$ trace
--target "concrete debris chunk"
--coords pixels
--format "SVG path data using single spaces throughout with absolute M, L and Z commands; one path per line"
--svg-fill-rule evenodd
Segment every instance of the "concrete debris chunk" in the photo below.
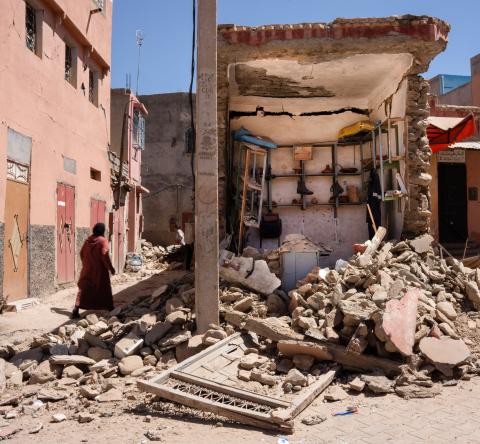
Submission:
M 268 358 L 264 356 L 256 354 L 257 353 L 250 353 L 241 358 L 240 362 L 239 363 L 239 367 L 246 370 L 251 370 L 251 369 L 259 367 L 267 362 L 268 362 Z
M 77 355 L 57 355 L 50 358 L 50 363 L 53 365 L 90 365 L 95 364 L 96 361 L 92 359 L 85 356 Z
M 476 310 L 480 310 L 480 291 L 477 282 L 473 281 L 471 281 L 466 283 L 466 293 L 467 297 L 471 302 Z
M 395 392 L 404 399 L 421 398 L 433 398 L 441 393 L 441 388 L 438 384 L 431 387 L 422 386 L 411 384 L 413 385 L 401 386 L 395 386 Z
M 127 356 L 121 359 L 118 365 L 119 370 L 122 375 L 129 375 L 136 370 L 142 367 L 143 367 L 143 361 L 141 357 L 137 355 L 132 355 L 134 356 Z
M 444 337 L 439 339 L 432 337 L 426 337 L 421 340 L 419 344 L 419 348 L 421 352 L 428 360 L 430 362 L 437 367 L 440 366 L 444 366 L 452 368 L 462 364 L 470 357 L 470 351 L 463 341 Z
M 150 345 L 155 343 L 162 339 L 171 329 L 173 325 L 169 322 L 164 322 L 160 321 L 153 326 L 147 333 L 145 337 L 145 341 L 146 345 Z
M 248 318 L 245 323 L 245 330 L 254 332 L 260 336 L 267 338 L 273 341 L 277 341 L 289 339 L 296 340 L 302 340 L 304 335 L 297 333 L 291 328 L 280 321 L 276 318 L 259 319 L 257 318 Z
M 434 241 L 434 239 L 431 235 L 427 234 L 425 234 L 425 235 L 417 237 L 417 238 L 410 241 L 410 245 L 414 250 L 415 252 L 420 254 L 428 252 L 430 250 L 432 242 Z
M 49 361 L 48 360 L 41 363 L 31 374 L 29 382 L 31 384 L 43 384 L 55 380 L 56 376 L 52 369 Z
M 52 415 L 52 422 L 55 423 L 59 423 L 65 421 L 67 418 L 65 414 L 61 413 L 57 413 L 57 414 Z
M 348 394 L 341 387 L 337 385 L 328 388 L 324 396 L 325 400 L 329 401 L 330 402 L 340 401 L 344 400 L 348 398 Z
M 294 355 L 292 361 L 293 361 L 293 365 L 297 368 L 304 371 L 309 371 L 313 365 L 316 359 L 312 356 L 298 354 L 300 355 Z
M 381 375 L 375 376 L 377 375 L 363 375 L 361 379 L 365 382 L 369 390 L 377 394 L 385 394 L 394 392 L 394 382 L 386 377 Z
M 415 289 L 410 291 L 400 300 L 394 299 L 387 302 L 383 318 L 382 327 L 389 341 L 405 356 L 410 356 L 413 352 L 413 347 L 415 343 L 416 324 L 417 314 L 417 309 L 419 290 Z
M 307 426 L 311 426 L 320 424 L 326 421 L 328 416 L 320 414 L 315 414 L 317 415 L 313 415 L 305 417 L 300 421 Z
M 307 377 L 303 375 L 300 371 L 294 368 L 293 367 L 288 373 L 284 381 L 284 384 L 290 384 L 293 386 L 299 386 L 303 387 L 307 385 Z
M 364 390 L 366 383 L 361 378 L 357 377 L 350 382 L 349 383 L 349 388 L 354 391 L 357 392 L 361 392 Z
M 248 297 L 241 299 L 232 306 L 232 309 L 236 311 L 242 312 L 246 312 L 250 310 L 252 308 L 253 304 L 253 298 L 249 297 Z
M 255 261 L 251 258 L 237 257 L 233 256 L 227 260 L 220 267 L 220 274 L 221 278 L 229 282 L 242 285 L 252 290 L 265 295 L 273 293 L 276 289 L 280 287 L 281 283 L 280 279 L 274 274 L 270 272 L 266 261 L 262 260 Z
M 123 399 L 123 394 L 121 390 L 115 388 L 111 388 L 111 389 L 95 397 L 95 400 L 101 403 L 122 401 Z
M 112 357 L 112 353 L 110 350 L 98 347 L 90 347 L 88 350 L 87 354 L 89 358 L 93 359 L 94 361 L 98 362 L 104 359 L 108 359 Z
M 436 305 L 436 309 L 443 313 L 447 318 L 451 320 L 455 320 L 457 316 L 457 314 L 454 307 L 452 303 L 445 301 L 441 302 L 440 302 Z
M 92 422 L 95 418 L 96 417 L 92 414 L 82 412 L 78 414 L 78 422 L 81 424 Z

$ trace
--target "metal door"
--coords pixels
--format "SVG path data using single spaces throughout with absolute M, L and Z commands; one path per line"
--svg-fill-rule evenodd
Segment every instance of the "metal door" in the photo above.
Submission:
M 58 184 L 57 187 L 57 277 L 58 283 L 65 283 L 74 281 L 75 277 L 75 191 L 74 187 L 63 184 Z
M 6 185 L 5 218 L 4 265 L 3 293 L 8 302 L 28 297 L 28 223 L 29 201 L 28 172 L 28 168 L 14 163 L 8 162 L 8 179 Z
M 119 274 L 123 272 L 125 257 L 125 207 L 121 206 L 114 214 L 114 266 Z
M 91 198 L 91 217 L 90 228 L 94 228 L 92 227 L 97 223 L 105 223 L 105 218 L 106 202 Z

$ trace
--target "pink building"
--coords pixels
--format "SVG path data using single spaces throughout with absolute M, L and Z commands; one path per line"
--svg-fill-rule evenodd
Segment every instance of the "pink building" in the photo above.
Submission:
M 141 185 L 141 172 L 142 152 L 145 148 L 145 118 L 148 113 L 144 106 L 129 89 L 112 89 L 111 94 L 111 130 L 112 138 L 110 152 L 112 187 L 114 195 L 114 210 L 111 214 L 109 221 L 114 266 L 119 272 L 123 271 L 126 253 L 137 251 L 140 247 L 139 242 L 143 229 L 142 194 L 149 191 Z M 123 164 L 121 180 L 119 180 L 119 164 Z
M 112 0 L 11 0 L 0 2 L 0 51 L 2 55 L 0 74 L 0 241 L 3 254 L 0 258 L 0 288 L 8 301 L 47 294 L 59 286 L 75 282 L 80 267 L 78 253 L 83 241 L 90 234 L 92 222 L 104 221 L 112 198 L 107 150 L 110 142 L 110 77 L 112 10 Z

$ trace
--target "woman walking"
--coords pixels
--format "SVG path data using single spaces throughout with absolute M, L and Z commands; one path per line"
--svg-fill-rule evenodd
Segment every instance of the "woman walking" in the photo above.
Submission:
M 113 299 L 111 286 L 109 272 L 114 275 L 115 271 L 110 260 L 108 242 L 105 236 L 105 225 L 102 223 L 97 223 L 93 228 L 93 233 L 85 242 L 80 252 L 80 256 L 82 261 L 82 268 L 78 284 L 79 290 L 74 309 L 72 313 L 72 318 L 79 318 L 79 309 L 100 310 L 107 310 L 109 311 L 113 309 Z

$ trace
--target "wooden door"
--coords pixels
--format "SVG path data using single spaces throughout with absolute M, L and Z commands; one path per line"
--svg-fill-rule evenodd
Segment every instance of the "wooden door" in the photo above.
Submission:
M 57 189 L 57 277 L 58 283 L 65 283 L 74 281 L 75 277 L 75 188 L 64 184 L 58 184 Z
M 92 227 L 97 223 L 105 223 L 105 217 L 106 203 L 103 201 L 91 198 L 91 217 L 90 228 L 94 228 Z
M 8 178 L 14 174 L 15 179 L 8 179 L 6 185 L 5 218 L 4 265 L 3 293 L 8 302 L 28 297 L 28 224 L 29 202 L 28 167 L 26 167 L 8 162 Z

